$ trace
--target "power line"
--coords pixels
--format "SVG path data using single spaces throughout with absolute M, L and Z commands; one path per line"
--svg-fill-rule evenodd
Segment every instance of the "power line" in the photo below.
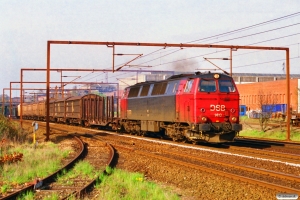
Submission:
M 300 33 L 296 33 L 294 34 L 288 35 L 280 37 L 267 40 L 255 43 L 250 44 L 248 45 L 252 45 L 265 42 L 271 41 L 284 38 L 293 36 L 298 35 L 300 34 Z
M 277 30 L 290 27 L 293 26 L 299 25 L 300 23 L 298 23 L 290 25 L 277 28 L 268 30 L 266 31 L 259 32 L 243 36 L 238 37 L 225 40 L 221 41 L 216 42 L 219 43 L 232 40 L 243 38 L 252 36 L 261 34 Z
M 249 26 L 241 28 L 231 31 L 219 34 L 212 36 L 207 37 L 195 40 L 188 42 L 186 43 L 193 43 L 198 41 L 210 39 L 222 36 L 224 36 L 235 33 L 246 30 L 260 26 L 271 23 L 286 19 L 292 17 L 294 17 L 300 14 L 300 12 L 297 12 L 295 13 L 281 17 L 270 20 L 256 24 Z
M 260 26 L 267 24 L 276 22 L 282 20 L 300 15 L 300 11 L 296 13 L 292 14 L 281 17 L 271 20 L 263 22 L 253 25 L 231 31 L 213 36 L 197 40 L 189 42 L 186 43 L 191 43 L 197 41 L 212 38 L 217 37 L 223 35 L 228 35 L 234 33 L 239 32 L 243 30 L 248 30 L 248 29 Z M 230 39 L 221 41 L 218 41 L 218 43 L 242 38 L 265 33 L 268 32 L 277 30 L 290 27 L 292 26 L 299 25 L 300 23 L 295 23 L 297 24 L 294 24 L 282 27 L 261 32 L 248 35 Z M 145 64 L 150 62 L 172 54 L 178 52 L 179 50 L 176 50 L 170 53 L 159 57 L 148 61 L 143 62 L 142 64 Z M 256 42 L 258 43 L 249 44 L 251 45 L 261 43 L 263 42 Z M 274 40 L 276 39 L 272 39 L 270 40 L 262 41 L 264 42 Z M 282 38 L 287 37 L 289 36 L 283 36 L 285 37 L 280 37 Z M 167 64 L 172 63 L 172 62 L 168 62 Z M 224 50 L 222 51 L 218 51 L 221 52 L 226 51 Z M 178 62 L 176 61 L 172 61 L 174 62 Z M 296 35 L 298 34 L 293 34 Z M 290 36 L 292 36 L 291 34 Z M 160 50 L 162 50 L 161 48 Z M 179 49 L 181 50 L 183 49 Z M 182 61 L 181 59 L 180 61 Z M 162 65 L 161 63 L 160 65 Z M 158 66 L 157 64 L 156 66 Z
M 246 65 L 244 65 L 233 67 L 235 68 L 239 68 L 251 66 L 263 64 L 266 64 L 275 62 L 279 62 L 280 61 L 281 62 L 286 60 L 284 59 L 277 59 L 279 60 L 275 60 L 263 62 Z M 294 57 L 290 58 L 290 60 L 294 59 L 298 59 L 300 57 Z M 226 68 L 224 69 L 228 69 L 230 68 Z
M 198 41 L 212 39 L 218 37 L 222 37 L 237 33 L 243 31 L 251 29 L 257 27 L 272 23 L 287 19 L 293 17 L 300 15 L 300 12 L 295 13 L 277 18 L 263 22 L 249 26 L 238 29 L 231 31 L 219 34 L 212 36 L 199 39 L 188 42 L 186 43 L 193 43 Z M 252 34 L 235 38 L 233 38 L 226 40 L 222 41 L 218 41 L 218 43 L 226 41 L 228 41 L 243 38 L 261 34 L 272 31 L 281 29 L 286 28 L 300 24 L 300 23 L 295 23 L 297 24 L 294 24 L 265 31 Z M 192 57 L 185 59 L 178 60 L 159 64 L 160 65 L 154 65 L 153 67 L 159 66 L 163 65 L 182 61 L 187 60 L 206 55 L 214 54 L 217 52 L 212 52 L 206 54 Z M 175 50 L 169 53 L 164 55 L 157 58 L 152 59 L 139 64 L 137 65 L 140 65 L 148 63 L 152 61 L 157 60 L 163 57 L 170 55 L 179 51 L 183 49 L 178 49 L 180 50 Z M 257 44 L 265 42 L 292 36 L 300 34 L 298 33 L 290 35 L 271 39 L 259 42 L 250 44 L 251 45 Z M 166 48 L 162 48 L 141 57 L 140 59 L 153 54 Z M 217 53 L 222 52 L 227 50 L 222 50 Z M 126 74 L 128 73 L 123 73 Z

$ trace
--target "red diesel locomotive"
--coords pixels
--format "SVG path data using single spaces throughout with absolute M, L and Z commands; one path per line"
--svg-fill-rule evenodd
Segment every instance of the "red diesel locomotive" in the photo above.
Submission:
M 185 74 L 172 76 L 166 80 L 155 82 L 143 82 L 126 88 L 120 102 L 120 126 L 127 132 L 142 135 L 149 132 L 159 134 L 163 134 L 171 138 L 175 141 L 190 141 L 195 142 L 199 141 L 216 142 L 223 142 L 232 141 L 240 130 L 242 130 L 242 126 L 239 122 L 239 94 L 232 77 L 224 74 L 216 73 L 202 73 L 198 72 L 194 74 Z

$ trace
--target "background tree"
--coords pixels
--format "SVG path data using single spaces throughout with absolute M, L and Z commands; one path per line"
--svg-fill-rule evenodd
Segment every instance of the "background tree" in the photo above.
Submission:
M 10 97 L 8 96 L 10 95 L 4 94 L 4 100 L 5 102 L 9 102 Z M 0 98 L 0 102 L 3 102 L 3 96 L 1 93 Z
M 259 117 L 259 123 L 262 131 L 266 131 L 268 125 L 273 113 L 276 112 L 275 108 L 278 101 L 277 95 L 275 94 L 269 94 L 271 93 L 266 94 L 262 91 L 264 90 L 260 90 L 258 96 L 257 102 L 259 107 L 261 111 L 262 112 L 258 113 Z

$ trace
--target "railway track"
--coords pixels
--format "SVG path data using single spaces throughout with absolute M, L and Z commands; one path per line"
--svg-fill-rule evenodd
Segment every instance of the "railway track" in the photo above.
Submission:
M 243 144 L 255 144 L 263 146 L 268 146 L 285 147 L 297 149 L 300 149 L 300 142 L 286 141 L 275 140 L 269 139 L 258 138 L 250 137 L 252 138 L 246 137 L 239 137 L 235 139 L 235 143 L 236 142 Z
M 73 177 L 71 176 L 61 177 L 63 181 L 57 181 L 52 183 L 45 188 L 38 191 L 38 195 L 34 195 L 36 199 L 43 199 L 43 197 L 49 196 L 53 193 L 59 194 L 59 199 L 68 199 L 72 198 L 79 199 L 84 197 L 90 191 L 91 191 L 97 180 L 101 174 L 97 173 L 92 177 L 86 177 L 82 175 L 77 176 Z M 86 134 L 74 134 L 79 138 L 86 144 L 87 151 L 85 156 L 81 160 L 90 163 L 94 167 L 94 171 L 103 172 L 101 173 L 106 173 L 106 166 L 112 166 L 112 161 L 114 157 L 114 150 L 111 145 L 101 140 L 96 140 L 88 138 Z
M 162 160 L 163 162 L 172 163 L 175 165 L 179 165 L 185 168 L 187 167 L 193 169 L 198 170 L 232 179 L 243 181 L 247 183 L 254 184 L 274 190 L 281 192 L 300 193 L 300 178 L 299 176 L 268 170 L 235 163 L 236 164 L 228 163 L 230 162 L 219 161 L 207 158 L 203 158 L 194 155 L 190 155 L 186 153 L 180 153 L 185 151 L 183 149 L 174 151 L 170 148 L 162 148 L 162 144 L 140 145 L 140 147 L 137 146 L 133 147 L 133 141 L 128 140 L 127 145 L 124 140 L 119 144 L 115 144 L 119 142 L 113 139 L 111 142 L 117 150 L 120 148 L 146 157 L 150 157 L 154 159 Z
M 74 157 L 70 162 L 66 164 L 59 170 L 45 178 L 39 180 L 35 180 L 30 183 L 25 187 L 14 192 L 9 193 L 2 197 L 0 199 L 19 199 L 21 194 L 22 195 L 32 190 L 35 199 L 43 199 L 48 198 L 54 194 L 55 194 L 61 199 L 80 198 L 88 192 L 95 184 L 98 176 L 93 177 L 89 178 L 79 176 L 77 177 L 67 177 L 68 181 L 58 181 L 57 177 L 63 179 L 67 172 L 71 170 L 80 160 L 84 161 L 88 161 L 91 165 L 95 167 L 95 170 L 102 170 L 102 173 L 105 173 L 106 166 L 111 166 L 113 161 L 114 156 L 114 150 L 111 145 L 101 140 L 93 141 L 87 141 L 89 140 L 85 135 L 73 134 L 64 135 L 58 134 L 62 137 L 69 138 L 70 136 L 76 140 L 76 145 L 74 145 L 74 150 L 75 148 L 77 153 Z M 55 131 L 65 132 L 64 129 L 57 128 Z M 92 153 L 87 153 L 90 151 Z
M 292 162 L 298 164 L 300 164 L 300 157 L 299 153 L 295 152 L 296 151 L 290 152 L 280 152 L 283 150 L 281 149 L 280 148 L 279 151 L 275 151 L 277 150 L 279 150 L 274 148 L 266 149 L 259 149 L 250 147 L 235 146 L 229 145 L 230 148 L 223 151 L 230 152 L 237 152 L 242 153 L 242 151 L 244 155 L 253 156 L 258 156 L 259 154 L 259 158 L 272 159 L 276 158 L 275 159 L 280 161 L 283 162 Z
M 77 152 L 77 153 L 71 161 L 65 165 L 59 170 L 48 176 L 38 181 L 34 181 L 25 187 L 17 191 L 9 193 L 5 196 L 0 198 L 3 199 L 17 199 L 21 194 L 25 194 L 26 192 L 33 191 L 37 188 L 40 187 L 45 184 L 51 182 L 53 182 L 58 174 L 62 172 L 65 169 L 69 169 L 83 156 L 84 152 L 84 145 L 82 141 L 79 138 L 75 137 L 77 144 L 76 146 L 78 147 Z

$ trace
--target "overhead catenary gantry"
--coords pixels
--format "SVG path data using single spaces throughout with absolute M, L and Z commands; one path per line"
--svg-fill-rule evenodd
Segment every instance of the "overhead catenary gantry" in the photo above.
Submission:
M 49 71 L 49 77 L 50 75 L 50 71 L 54 71 L 59 72 L 68 71 L 68 72 L 72 71 L 79 72 L 111 72 L 111 70 L 103 69 L 81 69 L 77 68 L 73 69 L 69 68 L 57 68 L 53 69 L 35 68 L 23 68 L 21 69 L 20 78 L 20 88 L 20 97 L 22 97 L 22 93 L 23 83 L 25 83 L 23 80 L 23 71 L 47 71 L 47 77 Z M 62 83 L 71 84 L 96 84 L 94 83 L 101 84 L 109 84 L 109 83 L 86 82 L 62 82 L 62 79 L 61 82 L 50 82 L 53 83 L 60 83 L 62 86 Z M 47 97 L 45 98 L 49 99 L 49 92 L 47 89 L 50 89 L 49 81 L 44 81 L 46 82 L 34 82 L 37 83 L 46 83 L 46 88 L 47 92 L 46 91 Z M 20 122 L 22 126 L 22 100 L 20 103 Z M 120 70 L 120 69 L 117 71 L 126 72 L 140 72 L 140 70 Z M 143 72 L 153 72 L 153 70 L 143 70 Z M 117 87 L 119 91 L 119 85 L 118 83 L 117 83 L 110 83 L 112 84 L 116 84 L 118 85 Z M 171 71 L 155 71 L 158 72 L 173 72 Z M 14 82 L 12 82 L 11 81 L 10 88 L 12 88 L 11 84 Z M 47 115 L 49 120 L 49 112 Z M 47 136 L 47 141 L 49 138 L 49 136 Z M 49 103 L 49 101 L 46 102 L 48 103 L 47 106 Z M 118 55 L 120 54 L 116 54 L 114 55 Z M 10 95 L 11 97 L 11 93 L 10 91 Z M 139 53 L 138 58 L 140 55 Z M 46 108 L 49 109 L 49 107 Z M 49 126 L 49 121 L 48 123 Z
M 286 79 L 287 107 L 290 108 L 290 75 L 289 48 L 281 47 L 254 46 L 249 46 L 227 45 L 201 44 L 166 43 L 151 43 L 129 42 L 106 42 L 84 41 L 56 41 L 52 40 L 47 42 L 47 75 L 46 80 L 47 84 L 46 86 L 47 90 L 46 105 L 47 103 L 46 130 L 46 140 L 49 140 L 50 131 L 49 120 L 49 107 L 50 87 L 49 82 L 50 84 L 50 74 L 51 66 L 50 68 L 51 50 L 51 45 L 101 45 L 106 46 L 113 49 L 112 56 L 112 70 L 108 70 L 113 73 L 119 70 L 121 68 L 115 69 L 114 62 L 115 50 L 115 46 L 129 46 L 142 47 L 140 46 L 149 47 L 161 47 L 168 48 L 166 47 L 185 48 L 216 48 L 229 49 L 232 55 L 232 51 L 244 49 L 253 50 L 268 50 L 275 51 L 273 50 L 281 51 L 285 51 L 286 59 Z M 287 112 L 287 140 L 290 140 L 290 123 L 291 113 Z M 230 69 L 230 74 L 232 74 L 232 63 Z

